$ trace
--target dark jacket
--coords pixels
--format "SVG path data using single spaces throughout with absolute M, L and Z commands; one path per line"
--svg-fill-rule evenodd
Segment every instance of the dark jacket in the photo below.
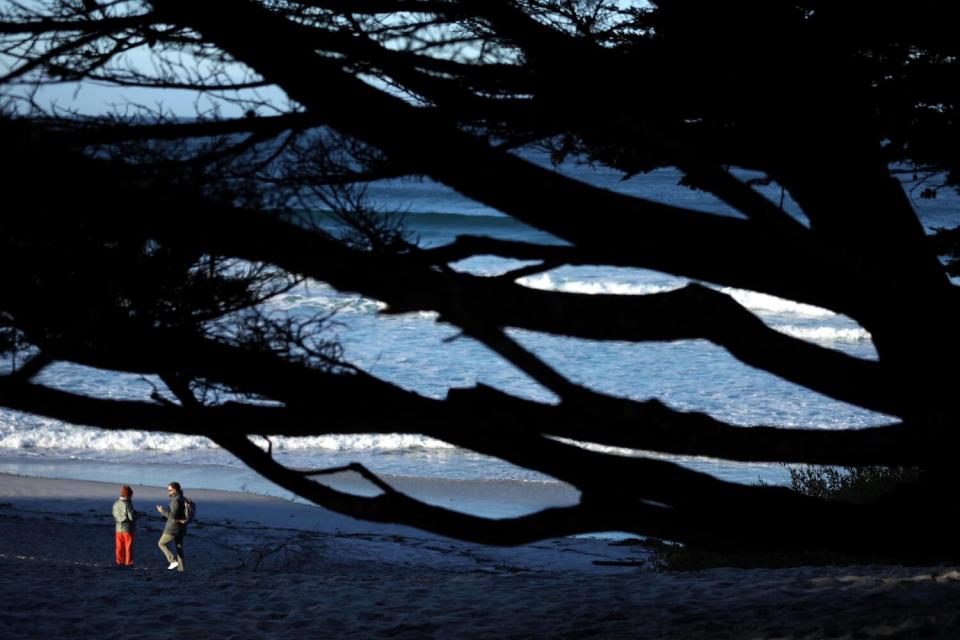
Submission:
M 186 525 L 179 522 L 186 518 L 185 507 L 183 495 L 178 493 L 171 497 L 170 501 L 169 508 L 161 511 L 161 513 L 166 519 L 166 523 L 163 530 L 163 534 L 168 534 L 176 536 L 185 533 L 186 529 Z

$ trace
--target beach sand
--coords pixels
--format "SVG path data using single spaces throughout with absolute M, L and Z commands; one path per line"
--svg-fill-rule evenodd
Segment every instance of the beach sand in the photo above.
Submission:
M 0 632 L 4 638 L 250 638 L 960 638 L 960 567 L 854 566 L 657 573 L 634 565 L 643 562 L 645 550 L 600 539 L 558 539 L 511 549 L 491 548 L 450 540 L 411 529 L 355 521 L 312 506 L 249 494 L 185 489 L 200 509 L 186 539 L 186 573 L 168 571 L 156 544 L 163 522 L 153 507 L 164 500 L 163 487 L 134 486 L 134 505 L 143 515 L 138 526 L 133 570 L 113 567 L 113 527 L 109 509 L 119 489 L 113 484 L 0 475 Z

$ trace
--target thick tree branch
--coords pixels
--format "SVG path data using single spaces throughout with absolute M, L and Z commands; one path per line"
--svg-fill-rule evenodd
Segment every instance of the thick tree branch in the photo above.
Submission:
M 848 285 L 868 278 L 840 255 L 790 237 L 781 237 L 738 220 L 690 211 L 617 194 L 574 181 L 502 152 L 498 152 L 447 125 L 434 115 L 426 114 L 355 79 L 319 57 L 281 18 L 259 11 L 248 3 L 230 4 L 237 22 L 226 30 L 219 20 L 217 7 L 184 13 L 167 0 L 158 0 L 153 4 L 176 22 L 194 27 L 280 87 L 340 130 L 375 145 L 468 196 L 590 250 L 605 250 L 612 255 L 631 256 L 638 266 L 776 294 L 846 312 L 856 318 L 868 309 L 851 307 L 851 300 L 864 301 L 864 296 L 849 296 Z M 268 24 L 277 41 L 270 46 L 254 47 L 246 32 L 255 25 Z M 379 119 L 361 118 L 351 104 L 365 104 L 385 116 Z M 287 63 L 292 55 L 310 67 L 292 70 Z M 591 210 L 592 225 L 580 224 L 582 214 Z M 797 264 L 805 264 L 804 278 L 798 278 Z M 687 239 L 682 245 L 667 240 L 678 236 Z M 341 99 L 329 100 L 331 91 Z M 766 266 L 761 270 L 754 268 L 759 262 Z
M 447 401 L 427 399 L 363 374 L 341 375 L 314 370 L 276 357 L 183 335 L 155 332 L 148 335 L 134 334 L 121 338 L 119 332 L 107 331 L 98 341 L 97 350 L 61 345 L 53 351 L 58 357 L 97 367 L 143 374 L 178 372 L 191 378 L 217 380 L 242 391 L 281 401 L 297 416 L 312 414 L 318 394 L 338 400 L 325 409 L 324 425 L 307 431 L 293 419 L 270 418 L 272 433 L 287 435 L 352 432 L 370 434 L 394 429 L 418 432 L 470 447 L 456 431 L 448 431 L 443 425 L 454 424 L 482 433 L 495 423 L 516 433 L 541 433 L 612 446 L 687 455 L 704 455 L 733 460 L 803 462 L 826 464 L 916 464 L 928 459 L 935 444 L 924 439 L 925 427 L 918 423 L 849 431 L 832 431 L 770 427 L 733 427 L 703 414 L 678 412 L 655 401 L 637 402 L 582 391 L 569 406 L 552 406 L 513 397 L 484 388 L 451 390 Z
M 501 519 L 492 519 L 470 515 L 427 504 L 396 491 L 390 491 L 374 497 L 362 497 L 341 492 L 311 480 L 305 475 L 285 467 L 243 437 L 217 438 L 218 444 L 235 455 L 253 469 L 275 483 L 319 505 L 340 513 L 369 521 L 406 524 L 434 533 L 471 541 L 508 546 L 523 544 L 550 537 L 590 532 L 595 524 L 619 530 L 651 529 L 666 537 L 683 537 L 667 509 L 639 503 L 628 515 L 611 504 L 581 504 L 571 507 L 546 509 L 526 516 Z M 646 526 L 638 524 L 646 519 Z
M 340 247 L 330 241 L 255 215 L 233 212 L 221 221 L 214 216 L 206 217 L 202 228 L 193 220 L 193 239 L 216 251 L 279 264 L 298 273 L 326 281 L 341 290 L 356 291 L 387 302 L 394 312 L 432 309 L 460 327 L 474 319 L 502 327 L 509 326 L 591 339 L 616 340 L 671 340 L 705 338 L 723 346 L 740 359 L 832 397 L 896 415 L 903 409 L 878 363 L 861 360 L 780 333 L 768 327 L 727 296 L 695 285 L 676 292 L 639 296 L 589 295 L 541 291 L 502 281 L 463 274 L 438 273 L 399 258 L 369 255 Z M 244 236 L 230 237 L 222 231 L 228 221 L 238 222 L 242 217 Z
M 428 0 L 300 0 L 298 4 L 309 7 L 315 7 L 333 12 L 357 15 L 366 14 L 370 15 L 381 14 L 390 14 L 398 12 L 407 13 L 421 13 L 460 16 L 466 15 L 467 10 L 455 2 Z
M 90 145 L 149 140 L 179 140 L 193 138 L 213 137 L 244 133 L 277 134 L 291 130 L 302 130 L 323 125 L 316 119 L 304 113 L 292 113 L 279 116 L 265 116 L 220 120 L 203 120 L 192 122 L 132 123 L 100 122 L 95 121 L 79 124 L 54 120 L 49 123 L 51 129 L 57 131 L 57 138 L 63 145 Z
M 591 339 L 612 340 L 672 340 L 704 338 L 724 347 L 741 360 L 835 398 L 895 415 L 903 415 L 902 399 L 878 363 L 858 359 L 781 334 L 767 326 L 727 296 L 696 285 L 666 293 L 642 296 L 588 295 L 535 290 L 502 280 L 434 270 L 422 264 L 417 254 L 408 258 L 369 253 L 345 247 L 323 235 L 279 221 L 270 215 L 220 207 L 165 184 L 141 191 L 138 186 L 127 192 L 121 185 L 133 182 L 133 176 L 109 178 L 102 168 L 90 163 L 88 176 L 77 170 L 85 161 L 78 159 L 62 177 L 68 182 L 78 179 L 77 192 L 112 193 L 117 199 L 115 215 L 105 200 L 99 214 L 121 228 L 140 227 L 140 232 L 177 245 L 194 246 L 197 250 L 275 264 L 295 273 L 327 282 L 342 291 L 354 291 L 387 302 L 394 311 L 435 310 L 450 321 L 464 327 L 475 321 L 494 327 L 514 327 Z M 145 214 L 133 220 L 128 215 L 130 201 L 140 202 Z M 563 256 L 576 255 L 575 250 L 561 247 L 542 249 Z M 52 151 L 42 153 L 49 172 L 56 166 Z M 193 213 L 201 206 L 205 212 L 200 217 Z
M 793 218 L 717 164 L 706 160 L 704 154 L 666 133 L 667 124 L 652 112 L 644 121 L 643 108 L 652 102 L 650 95 L 658 91 L 648 91 L 641 101 L 632 100 L 632 94 L 625 95 L 622 83 L 597 81 L 597 70 L 603 70 L 604 80 L 633 72 L 632 61 L 620 52 L 598 46 L 593 40 L 564 33 L 535 20 L 516 6 L 498 1 L 466 1 L 466 5 L 474 9 L 527 54 L 531 73 L 539 79 L 537 91 L 551 96 L 551 111 L 568 112 L 570 117 L 591 139 L 609 142 L 631 136 L 654 144 L 700 188 L 707 190 L 752 220 L 780 233 L 804 236 L 805 230 Z M 615 114 L 600 118 L 596 112 L 595 103 L 617 105 Z M 584 104 L 583 96 L 590 96 L 590 104 Z
M 152 14 L 147 13 L 138 15 L 117 17 L 106 17 L 84 20 L 69 20 L 41 19 L 33 21 L 15 22 L 0 22 L 0 34 L 10 35 L 19 34 L 30 34 L 37 35 L 57 33 L 88 33 L 100 36 L 109 33 L 116 33 L 127 29 L 141 27 L 151 24 L 154 20 Z
M 329 509 L 368 520 L 410 524 L 429 531 L 487 543 L 513 545 L 548 537 L 599 530 L 617 530 L 730 547 L 779 548 L 806 547 L 881 549 L 889 553 L 891 540 L 865 541 L 861 538 L 892 517 L 891 504 L 879 507 L 823 503 L 772 487 L 744 487 L 728 484 L 668 463 L 595 454 L 521 434 L 468 432 L 458 438 L 472 448 L 480 441 L 492 445 L 475 450 L 493 450 L 502 458 L 550 473 L 559 469 L 558 477 L 571 481 L 585 492 L 580 505 L 563 509 L 550 509 L 517 519 L 485 520 L 420 503 L 396 492 L 370 498 L 353 496 L 316 484 L 300 473 L 285 468 L 242 435 L 243 425 L 255 426 L 251 419 L 217 429 L 217 408 L 194 410 L 116 400 L 99 400 L 25 384 L 0 381 L 0 402 L 6 406 L 108 428 L 146 428 L 208 436 L 269 479 Z M 894 548 L 905 553 L 919 553 L 916 528 L 895 526 L 904 538 L 895 538 Z M 925 552 L 943 552 L 945 540 L 926 538 Z M 819 523 L 825 519 L 844 526 L 838 534 L 825 532 Z M 254 415 L 279 412 L 276 408 L 244 407 Z M 624 494 L 641 497 L 624 510 Z M 644 503 L 648 499 L 671 508 Z M 909 503 L 893 508 L 910 509 Z

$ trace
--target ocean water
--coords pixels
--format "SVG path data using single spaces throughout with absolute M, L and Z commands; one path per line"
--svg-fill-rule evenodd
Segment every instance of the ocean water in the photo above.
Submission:
M 889 417 L 837 402 L 740 363 L 723 350 L 701 340 L 641 344 L 579 340 L 514 330 L 510 334 L 569 378 L 603 392 L 640 400 L 656 398 L 677 409 L 701 411 L 737 425 L 765 424 L 816 429 L 861 428 L 890 421 Z M 432 312 L 383 317 L 381 302 L 339 292 L 322 283 L 310 282 L 269 302 L 273 308 L 295 314 L 335 312 L 331 333 L 343 345 L 345 358 L 376 376 L 430 397 L 443 397 L 449 389 L 483 383 L 522 397 L 552 402 L 553 395 L 472 340 L 457 337 L 456 329 L 438 322 Z M 137 431 L 108 432 L 0 409 L 0 471 L 28 475 L 153 484 L 178 480 L 187 487 L 236 489 L 290 497 L 261 478 L 204 438 Z M 381 434 L 272 439 L 277 458 L 298 467 L 338 466 L 356 460 L 390 481 L 428 501 L 471 512 L 500 517 L 576 500 L 576 491 L 547 477 L 416 434 Z M 429 181 L 404 180 L 371 184 L 367 196 L 381 210 L 402 213 L 407 227 L 425 246 L 437 246 L 465 233 L 536 242 L 559 242 L 547 234 L 530 228 Z M 722 289 L 778 331 L 862 358 L 877 358 L 869 333 L 850 319 L 819 308 L 750 291 Z M 562 268 L 519 281 L 528 287 L 584 293 L 643 294 L 684 287 L 688 280 L 645 270 L 589 266 Z M 602 187 L 723 215 L 738 215 L 706 193 L 677 186 L 680 174 L 664 169 L 623 181 L 613 172 L 570 163 L 560 168 L 561 172 Z M 61 363 L 42 374 L 44 383 L 75 392 L 144 399 L 157 381 Z M 679 463 L 735 482 L 786 482 L 787 469 L 777 464 L 739 464 L 707 459 L 668 457 Z M 960 225 L 960 199 L 943 191 L 938 199 L 914 201 L 922 221 L 928 227 Z M 454 265 L 459 270 L 486 275 L 500 274 L 519 265 L 509 261 L 483 255 Z M 774 184 L 757 189 L 802 221 L 795 204 Z M 330 480 L 343 489 L 371 495 L 374 489 L 348 474 Z M 546 157 L 528 154 L 533 160 L 547 165 Z M 616 450 L 621 455 L 653 455 Z

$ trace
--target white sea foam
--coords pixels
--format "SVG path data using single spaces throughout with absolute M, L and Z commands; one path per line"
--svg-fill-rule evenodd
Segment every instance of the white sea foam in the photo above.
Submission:
M 272 438 L 274 450 L 288 450 L 317 449 L 327 451 L 402 451 L 444 449 L 453 449 L 452 445 L 432 438 L 416 434 L 392 433 L 394 434 L 351 434 L 298 437 L 278 437 Z
M 683 285 L 669 286 L 639 283 L 629 283 L 609 281 L 597 281 L 557 280 L 549 274 L 540 274 L 535 276 L 525 277 L 518 280 L 521 285 L 536 289 L 586 294 L 591 295 L 602 294 L 625 295 L 640 295 L 660 293 L 676 289 Z
M 522 278 L 517 282 L 530 288 L 575 293 L 590 294 L 645 295 L 667 292 L 683 287 L 682 281 L 669 285 L 633 282 L 568 280 L 557 278 L 548 273 Z M 721 288 L 720 291 L 728 295 L 747 308 L 757 313 L 786 314 L 811 318 L 821 318 L 836 317 L 836 313 L 826 309 L 781 298 L 767 294 L 735 288 Z
M 55 420 L 36 417 L 21 419 L 4 412 L 0 417 L 0 449 L 62 449 L 92 451 L 138 451 L 149 450 L 182 451 L 214 448 L 214 444 L 205 437 L 132 430 L 115 431 L 69 425 Z
M 372 315 L 389 309 L 389 305 L 382 301 L 362 296 L 341 292 L 323 283 L 315 282 L 295 290 L 278 295 L 267 301 L 268 308 L 274 311 L 285 312 L 310 312 L 339 315 L 348 314 L 357 314 Z M 439 314 L 433 311 L 419 311 L 412 315 L 426 319 L 435 320 Z
M 386 309 L 388 305 L 381 301 L 359 296 L 345 296 L 341 294 L 314 291 L 310 295 L 294 294 L 285 294 L 271 299 L 267 304 L 270 309 L 276 311 L 291 311 L 314 312 L 328 314 L 348 314 L 352 313 L 369 314 L 375 313 Z
M 730 288 L 723 288 L 719 290 L 730 296 L 742 305 L 756 313 L 763 313 L 786 314 L 814 318 L 825 318 L 838 316 L 835 312 L 822 308 L 785 299 L 763 293 L 746 290 Z
M 868 331 L 862 328 L 839 328 L 822 326 L 810 327 L 791 325 L 774 325 L 773 328 L 788 335 L 810 341 L 827 343 L 834 342 L 859 343 L 872 342 L 872 336 Z
M 97 452 L 153 451 L 180 452 L 216 449 L 216 445 L 206 437 L 135 430 L 112 431 L 70 425 L 51 419 L 22 417 L 0 412 L 0 449 L 27 450 L 76 450 L 90 453 Z M 274 450 L 372 451 L 405 451 L 451 449 L 451 445 L 425 436 L 413 434 L 347 434 L 306 437 L 272 437 Z

